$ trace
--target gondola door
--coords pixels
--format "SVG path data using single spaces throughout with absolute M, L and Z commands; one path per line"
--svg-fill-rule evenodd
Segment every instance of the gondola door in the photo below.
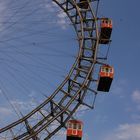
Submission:
M 78 131 L 77 130 L 77 124 L 75 124 L 77 123 L 73 124 L 72 134 L 75 135 L 77 135 Z

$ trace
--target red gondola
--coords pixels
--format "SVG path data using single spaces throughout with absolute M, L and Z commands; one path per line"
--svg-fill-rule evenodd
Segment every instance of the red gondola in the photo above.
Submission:
M 80 7 L 78 8 L 84 9 L 88 9 L 89 5 L 87 0 L 79 0 L 78 6 Z
M 110 88 L 114 75 L 114 68 L 111 66 L 107 65 L 103 65 L 102 67 L 101 65 L 99 76 L 99 78 L 97 90 L 100 91 L 108 92 Z
M 70 120 L 69 122 L 68 120 L 67 131 L 67 140 L 81 140 L 82 138 L 82 131 L 83 123 L 81 121 L 77 120 Z
M 100 38 L 100 44 L 108 44 L 110 41 L 111 34 L 112 32 L 112 20 L 108 18 L 103 18 L 101 21 L 101 25 Z

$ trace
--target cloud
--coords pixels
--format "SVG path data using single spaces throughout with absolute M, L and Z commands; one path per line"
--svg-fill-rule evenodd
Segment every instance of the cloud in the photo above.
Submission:
M 80 105 L 77 110 L 74 114 L 74 117 L 75 115 L 77 119 L 78 118 L 83 117 L 85 113 L 89 110 L 89 108 L 83 105 Z
M 7 11 L 7 7 L 4 1 L 3 1 L 1 2 L 0 3 L 0 13 L 5 13 Z M 4 24 L 2 23 L 4 20 L 4 16 L 3 15 L 5 14 L 1 14 L 0 17 L 0 23 L 1 21 L 0 26 L 0 30 L 2 30 Z
M 94 117 L 94 121 L 99 124 L 99 123 L 102 124 L 108 121 L 109 121 L 109 117 L 106 115 L 98 114 Z
M 61 27 L 62 29 L 66 29 L 67 25 L 67 23 L 68 23 L 66 19 L 67 15 L 63 12 L 59 12 L 57 15 L 57 16 L 59 20 L 57 22 Z
M 140 114 L 132 114 L 131 116 L 133 120 L 137 120 L 140 121 Z
M 47 11 L 52 12 L 56 11 L 55 10 L 55 6 L 54 8 L 55 5 L 54 2 L 49 3 L 49 1 L 47 0 L 46 2 L 47 4 L 45 6 L 47 10 Z
M 140 140 L 140 124 L 121 124 L 117 129 L 112 132 L 107 136 L 105 136 L 104 140 L 113 140 L 111 139 L 116 140 Z
M 12 112 L 9 108 L 5 107 L 0 107 L 0 116 L 6 116 L 11 114 Z
M 37 102 L 36 102 L 32 99 L 25 101 L 20 100 L 16 99 L 16 100 L 11 101 L 11 104 L 17 109 L 23 111 L 28 111 L 33 109 L 37 106 Z
M 0 108 L 0 128 L 6 125 L 7 124 L 7 119 L 6 118 L 10 119 L 8 121 L 11 120 L 11 116 L 15 115 L 13 114 L 13 110 L 10 109 L 12 108 L 5 106 L 1 107 Z
M 114 80 L 113 85 L 111 89 L 111 92 L 115 95 L 119 96 L 120 98 L 124 98 L 125 97 L 126 89 L 126 88 L 128 85 L 126 80 L 121 79 L 117 81 L 115 81 Z
M 140 90 L 135 90 L 132 94 L 132 100 L 135 104 L 136 108 L 135 106 L 135 110 L 140 111 Z
M 132 95 L 132 100 L 135 102 L 140 104 L 140 91 L 139 90 L 135 90 Z
M 46 4 L 47 3 L 45 7 L 46 7 L 47 11 L 51 13 L 50 14 L 52 13 L 53 15 L 56 11 L 60 11 L 56 13 L 56 17 L 52 19 L 54 20 L 52 22 L 56 23 L 58 25 L 63 29 L 66 29 L 69 24 L 68 23 L 67 15 L 65 14 L 66 13 L 61 10 L 60 9 L 56 4 L 57 3 L 51 2 L 51 3 L 47 1 L 49 0 L 46 0 Z

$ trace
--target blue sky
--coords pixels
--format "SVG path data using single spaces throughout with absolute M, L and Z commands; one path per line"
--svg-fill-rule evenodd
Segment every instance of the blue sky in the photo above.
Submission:
M 64 77 L 67 74 L 70 67 L 74 61 L 77 51 L 77 45 L 75 34 L 73 29 L 62 12 L 46 0 L 31 0 L 30 4 L 28 4 L 28 0 L 18 0 L 20 1 L 12 0 L 14 2 L 11 4 L 11 0 L 1 0 L 0 9 L 1 16 L 0 17 L 0 53 L 0 59 L 1 67 L 0 74 L 1 78 L 0 83 L 1 87 L 0 120 L 0 127 L 17 118 L 15 114 L 10 107 L 2 92 L 6 92 L 12 103 L 19 106 L 23 113 L 27 113 L 27 111 L 31 110 L 30 105 L 35 106 L 45 98 L 39 93 L 42 92 L 50 96 L 51 93 Z M 139 63 L 140 57 L 139 53 L 140 51 L 140 36 L 139 38 L 140 31 L 139 27 L 140 23 L 139 14 L 139 8 L 140 2 L 137 0 L 133 1 L 120 0 L 116 1 L 108 0 L 101 0 L 99 10 L 99 16 L 106 16 L 113 19 L 113 27 L 112 40 L 108 62 L 114 66 L 115 70 L 115 77 L 109 94 L 99 93 L 94 110 L 84 111 L 81 112 L 80 116 L 75 115 L 84 122 L 84 135 L 83 140 L 130 140 L 140 140 L 140 85 L 139 81 L 140 61 Z M 9 114 L 12 116 L 5 120 L 5 116 L 9 116 Z M 40 21 L 44 21 L 34 24 L 34 21 Z M 30 14 L 35 10 L 37 14 Z M 40 35 L 40 31 L 44 31 L 44 34 Z M 42 10 L 37 10 L 37 8 L 42 8 Z M 29 68 L 28 64 L 33 64 Z M 16 24 L 10 25 L 16 21 Z M 24 54 L 20 54 L 22 50 Z M 39 99 L 38 94 L 41 95 Z M 27 53 L 33 53 L 30 55 Z M 34 68 L 38 67 L 37 70 Z M 24 68 L 25 65 L 26 71 Z
M 133 2 L 131 1 L 122 0 L 115 1 L 108 0 L 104 1 L 101 1 L 100 6 L 99 14 L 105 16 L 111 17 L 113 20 L 113 28 L 112 41 L 109 58 L 109 62 L 114 65 L 115 71 L 115 77 L 109 94 L 99 96 L 96 103 L 96 109 L 92 112 L 88 113 L 84 118 L 87 118 L 85 125 L 85 131 L 90 139 L 101 140 L 113 140 L 111 139 L 118 140 L 136 140 L 140 139 L 140 85 L 139 80 L 140 62 L 139 64 L 140 56 L 139 54 L 140 50 L 139 42 L 140 43 L 139 35 L 140 31 L 139 26 L 140 22 L 139 17 L 139 6 L 140 2 L 137 0 Z M 92 121 L 88 122 L 91 117 Z

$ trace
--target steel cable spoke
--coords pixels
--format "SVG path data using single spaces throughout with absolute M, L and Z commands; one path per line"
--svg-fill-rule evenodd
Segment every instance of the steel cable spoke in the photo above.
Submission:
M 52 0 L 66 13 L 73 25 L 77 35 L 77 39 L 79 43 L 79 47 L 78 54 L 74 63 L 71 69 L 68 74 L 64 80 L 57 88 L 51 96 L 47 97 L 48 98 L 29 113 L 17 121 L 14 122 L 5 127 L 0 129 L 0 136 L 8 140 L 27 140 L 31 139 L 35 140 L 39 140 L 42 134 L 42 139 L 47 140 L 57 133 L 61 128 L 65 126 L 67 122 L 73 115 L 76 111 L 80 105 L 84 105 L 93 108 L 97 94 L 96 89 L 91 89 L 90 86 L 92 82 L 96 87 L 96 80 L 94 80 L 97 75 L 95 77 L 95 69 L 96 65 L 98 65 L 97 61 L 97 57 L 99 41 L 99 37 L 97 15 L 98 4 L 99 0 L 93 1 L 93 3 L 97 3 L 97 9 L 95 9 L 95 14 L 91 6 L 91 2 L 87 0 L 88 8 L 84 9 L 80 8 L 80 3 L 74 0 L 60 0 L 62 1 Z M 87 95 L 87 91 L 91 91 L 94 96 L 92 105 L 88 105 L 84 100 Z M 52 126 L 55 122 L 57 120 L 58 124 L 54 129 Z M 38 121 L 30 121 L 38 115 Z M 10 28 L 13 25 L 11 24 Z

